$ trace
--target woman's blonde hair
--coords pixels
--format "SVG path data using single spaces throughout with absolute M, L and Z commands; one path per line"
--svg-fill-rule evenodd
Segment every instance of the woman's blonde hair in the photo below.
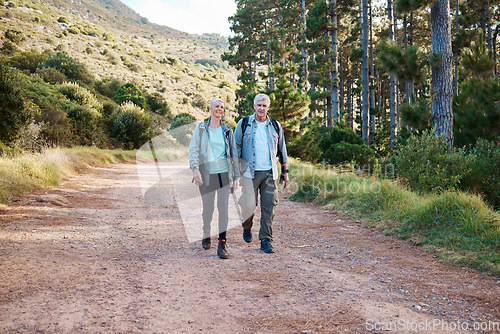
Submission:
M 209 106 L 210 106 L 211 109 L 217 102 L 222 102 L 224 105 L 224 101 L 220 98 L 215 98 L 213 99 L 212 99 Z

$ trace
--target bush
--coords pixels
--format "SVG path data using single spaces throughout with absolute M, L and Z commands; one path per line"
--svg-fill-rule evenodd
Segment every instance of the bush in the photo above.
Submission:
M 198 107 L 199 108 L 203 111 L 208 111 L 209 105 L 209 101 L 200 94 L 196 94 L 193 98 L 191 103 L 194 107 Z
M 169 118 L 171 117 L 170 107 L 169 107 L 167 102 L 162 98 L 160 94 L 155 92 L 156 93 L 146 95 L 146 102 L 152 112 L 166 117 Z
M 197 121 L 195 117 L 187 113 L 179 113 L 174 119 L 171 125 L 170 130 L 170 134 L 182 145 L 189 145 L 191 139 L 192 133 L 196 125 L 196 121 Z
M 124 82 L 118 79 L 110 77 L 106 77 L 100 81 L 96 81 L 94 87 L 95 85 L 96 90 L 102 95 L 112 99 L 116 96 L 117 92 L 120 87 L 121 86 L 125 84 Z
M 353 130 L 341 128 L 336 126 L 331 129 L 330 138 L 326 141 L 321 141 L 320 146 L 324 151 L 322 158 L 332 164 L 339 164 L 345 162 L 354 162 L 363 165 L 368 164 L 375 154 L 373 150 L 364 144 L 364 140 L 357 134 Z
M 41 54 L 37 52 L 26 51 L 13 56 L 6 61 L 6 64 L 12 67 L 14 67 L 22 71 L 26 74 L 35 73 L 40 63 L 44 61 L 46 57 L 46 54 Z
M 395 158 L 398 175 L 405 184 L 415 191 L 424 192 L 449 190 L 457 188 L 462 177 L 469 172 L 470 167 L 470 163 L 463 150 L 455 150 L 450 153 L 448 144 L 443 136 L 437 136 L 432 132 L 424 131 L 421 137 L 413 135 L 409 138 L 407 145 L 400 148 L 397 153 Z
M 100 145 L 102 142 L 102 133 L 99 129 L 98 123 L 100 119 L 100 114 L 96 113 L 96 111 L 89 107 L 84 105 L 74 105 L 70 107 L 67 113 L 69 118 L 73 121 L 75 138 L 80 145 Z
M 50 67 L 48 68 L 37 68 L 36 73 L 46 82 L 52 84 L 60 84 L 66 81 L 67 81 L 67 77 L 62 73 L 55 69 Z
M 19 138 L 16 142 L 16 146 L 24 150 L 29 151 L 34 153 L 37 152 L 41 152 L 45 145 L 42 136 L 43 123 L 38 123 L 32 122 L 26 127 L 22 129 L 21 134 Z
M 45 107 L 42 112 L 35 120 L 43 124 L 41 136 L 42 136 L 44 142 L 51 146 L 68 146 L 73 144 L 74 136 L 73 129 L 69 119 L 67 116 L 66 112 L 50 107 Z
M 463 179 L 460 185 L 462 189 L 480 193 L 484 196 L 484 199 L 498 210 L 500 207 L 500 145 L 492 141 L 488 141 L 483 139 L 479 139 L 474 147 L 470 150 L 471 170 Z
M 82 82 L 83 83 L 88 84 L 94 81 L 93 76 L 89 73 L 84 65 L 71 57 L 67 53 L 63 52 L 59 52 L 54 55 L 49 56 L 38 66 L 41 68 L 53 68 L 58 71 L 64 74 L 68 79 Z
M 2 48 L 1 46 L 0 50 L 2 54 L 10 56 L 14 54 L 18 51 L 18 47 L 13 43 L 12 42 L 7 40 L 7 41 L 4 42 Z
M 343 141 L 339 143 L 333 144 L 323 155 L 324 159 L 333 164 L 338 164 L 344 162 L 355 162 L 356 164 L 365 165 L 369 164 L 370 160 L 374 155 L 374 151 L 370 148 L 363 144 L 354 144 Z
M 126 148 L 131 149 L 136 149 L 141 147 L 144 143 L 153 138 L 155 134 L 151 118 L 146 114 L 143 109 L 135 105 L 131 102 L 125 102 L 120 106 L 119 110 L 115 115 L 113 125 L 111 131 L 112 136 L 116 138 L 123 143 Z
M 20 75 L 17 70 L 9 67 L 0 62 L 0 141 L 8 144 L 20 136 L 20 130 L 30 123 L 33 116 L 32 111 L 28 107 Z
M 170 130 L 186 125 L 188 125 L 197 121 L 195 117 L 188 113 L 181 113 L 177 115 L 176 115 L 171 125 Z
M 11 41 L 12 43 L 19 44 L 26 40 L 26 37 L 23 32 L 14 28 L 9 28 L 11 29 L 7 29 L 4 34 L 5 38 Z
M 97 99 L 95 95 L 91 93 L 88 89 L 80 86 L 76 83 L 69 82 L 65 82 L 65 83 L 58 85 L 59 91 L 70 100 L 80 105 L 85 106 L 93 110 L 96 114 L 100 115 L 103 108 L 102 103 Z
M 114 100 L 117 104 L 121 105 L 125 102 L 132 102 L 141 108 L 144 108 L 146 104 L 146 101 L 142 90 L 138 88 L 135 84 L 131 83 L 126 83 L 118 88 L 115 97 L 114 95 Z
M 291 142 L 287 146 L 287 150 L 288 154 L 294 157 L 300 158 L 301 160 L 316 163 L 321 160 L 324 151 L 321 146 L 321 142 L 328 138 L 332 130 L 333 129 L 323 126 L 312 126 L 304 135 L 297 138 Z

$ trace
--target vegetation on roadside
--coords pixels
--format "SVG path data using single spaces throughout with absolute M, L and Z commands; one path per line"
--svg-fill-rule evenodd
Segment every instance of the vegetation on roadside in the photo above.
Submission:
M 53 186 L 57 185 L 62 179 L 83 168 L 94 165 L 121 162 L 130 162 L 135 161 L 135 151 L 126 151 L 118 149 L 112 150 L 103 150 L 93 147 L 78 147 L 70 149 L 64 148 L 47 149 L 43 153 L 31 154 L 19 154 L 13 157 L 4 156 L 0 158 L 0 203 L 6 203 L 13 194 L 25 194 L 34 189 Z
M 359 171 L 351 165 L 337 166 L 316 166 L 292 159 L 290 166 L 292 183 L 291 188 L 294 192 L 290 199 L 308 202 L 313 201 L 320 202 L 330 209 L 345 214 L 360 214 L 373 221 L 388 234 L 392 234 L 432 250 L 441 258 L 462 265 L 467 265 L 496 274 L 500 273 L 500 214 L 482 200 L 480 196 L 466 193 L 456 190 L 420 194 L 404 187 L 397 180 L 381 179 L 373 176 L 359 175 Z

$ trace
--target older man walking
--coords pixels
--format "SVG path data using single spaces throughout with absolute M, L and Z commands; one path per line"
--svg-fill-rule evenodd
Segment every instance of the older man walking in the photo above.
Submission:
M 270 98 L 265 94 L 258 94 L 254 100 L 255 113 L 240 120 L 237 125 L 235 132 L 235 140 L 241 163 L 241 170 L 242 176 L 240 180 L 242 187 L 242 194 L 239 201 L 242 211 L 243 220 L 242 224 L 243 230 L 243 239 L 249 244 L 252 240 L 252 234 L 251 229 L 253 225 L 254 212 L 258 201 L 258 197 L 260 192 L 261 212 L 261 218 L 259 236 L 261 243 L 261 249 L 266 253 L 273 253 L 274 249 L 271 243 L 273 241 L 272 228 L 275 207 L 278 203 L 278 195 L 277 182 L 279 175 L 277 165 L 277 157 L 281 163 L 282 177 L 285 189 L 289 181 L 287 165 L 288 160 L 283 130 L 280 124 L 274 119 L 267 115 L 270 105 Z

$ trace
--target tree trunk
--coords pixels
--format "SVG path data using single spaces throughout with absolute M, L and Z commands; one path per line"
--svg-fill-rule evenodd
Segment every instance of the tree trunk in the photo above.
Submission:
M 304 78 L 307 78 L 308 70 L 308 65 L 306 52 L 303 44 L 301 50 L 301 55 L 303 58 L 302 64 L 303 68 L 303 74 Z M 306 20 L 305 1 L 306 0 L 301 0 L 301 13 L 302 21 L 304 29 L 303 34 L 303 42 L 305 42 L 305 36 Z
M 269 84 L 270 90 L 274 90 L 274 78 L 272 72 L 271 74 L 272 56 L 269 47 L 269 41 L 267 41 L 266 46 L 267 58 L 268 64 Z
M 373 0 L 370 0 L 369 12 L 370 18 L 369 20 L 370 24 L 370 78 L 369 82 L 371 87 L 374 87 L 373 82 L 375 75 L 374 67 L 373 46 L 373 31 L 372 8 Z M 370 100 L 370 105 L 372 109 L 376 107 L 376 92 L 373 88 L 370 91 L 371 102 Z M 371 115 L 371 129 L 370 136 L 374 135 L 376 130 L 375 117 L 374 115 Z M 370 137 L 370 143 L 372 140 Z
M 339 102 L 339 111 L 344 110 L 345 106 L 345 97 L 344 99 L 345 93 L 345 70 L 343 70 L 342 63 L 342 58 L 337 57 L 338 61 L 339 71 L 339 97 L 340 95 Z M 340 119 L 340 112 L 339 114 L 339 121 Z
M 491 21 L 490 10 L 489 12 L 488 2 L 486 5 L 486 15 L 487 33 L 487 46 L 489 50 L 492 50 L 492 36 Z
M 362 48 L 363 52 L 361 68 L 362 88 L 362 137 L 365 141 L 365 145 L 369 145 L 369 92 L 368 69 L 368 4 L 368 0 L 363 0 L 363 21 Z
M 395 132 L 396 128 L 396 79 L 394 74 L 390 74 L 390 93 L 389 97 L 390 113 L 390 145 L 391 149 L 395 148 L 394 143 L 395 145 L 396 136 Z M 392 0 L 388 0 L 388 6 L 387 11 L 388 9 L 389 31 L 389 39 L 394 41 L 394 37 L 393 14 L 393 7 Z
M 403 38 L 404 48 L 406 51 L 408 47 L 407 34 L 407 16 L 405 13 L 403 20 Z M 405 80 L 405 102 L 408 104 L 410 104 L 410 84 L 409 80 Z
M 455 67 L 454 86 L 454 94 L 455 96 L 458 95 L 458 53 L 456 53 L 455 56 Z M 456 35 L 458 35 L 459 27 L 458 19 L 459 13 L 459 0 L 456 0 L 456 10 L 455 14 L 456 28 Z
M 329 126 L 335 126 L 338 118 L 339 110 L 339 100 L 338 77 L 338 50 L 337 21 L 336 4 L 336 0 L 332 0 L 331 19 L 332 26 L 331 29 L 331 49 L 333 53 L 331 74 L 332 82 L 332 93 L 331 97 L 332 103 L 331 120 L 329 120 Z
M 448 0 L 436 0 L 431 6 L 431 13 L 430 18 L 431 24 L 431 37 L 432 41 L 431 54 L 439 56 L 439 61 L 432 63 L 432 94 L 431 127 L 435 130 L 438 135 L 443 134 L 452 149 L 453 145 L 453 124 L 452 101 L 452 64 L 451 31 L 450 8 Z
M 347 80 L 347 103 L 348 119 L 348 123 L 351 130 L 353 129 L 353 111 L 352 92 L 352 81 L 350 77 Z

